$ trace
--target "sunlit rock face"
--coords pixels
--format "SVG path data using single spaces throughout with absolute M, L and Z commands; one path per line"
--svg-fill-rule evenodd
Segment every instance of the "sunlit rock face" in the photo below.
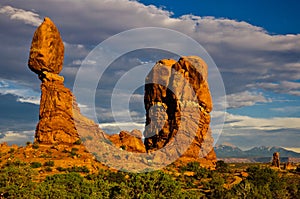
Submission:
M 146 112 L 146 126 L 144 134 L 145 138 L 145 145 L 148 152 L 160 150 L 169 145 L 176 145 L 175 149 L 172 153 L 181 157 L 177 160 L 182 162 L 193 161 L 198 161 L 209 167 L 214 165 L 216 161 L 216 156 L 213 149 L 213 138 L 209 127 L 210 121 L 210 113 L 213 106 L 207 79 L 207 64 L 200 58 L 193 55 L 188 57 L 181 57 L 177 63 L 175 60 L 162 60 L 156 63 L 156 64 L 146 79 L 144 100 Z
M 216 157 L 212 145 L 213 141 L 209 127 L 210 121 L 210 113 L 212 109 L 212 101 L 207 80 L 207 66 L 203 60 L 196 56 L 182 57 L 178 61 L 165 59 L 157 62 L 146 79 L 144 100 L 146 112 L 146 126 L 144 134 L 145 139 L 143 144 L 141 132 L 135 130 L 130 132 L 122 131 L 114 135 L 109 135 L 102 131 L 95 122 L 82 115 L 72 92 L 64 86 L 64 78 L 59 74 L 63 67 L 64 51 L 64 46 L 59 31 L 49 18 L 45 18 L 44 22 L 40 25 L 34 34 L 30 51 L 28 65 L 31 70 L 36 73 L 41 81 L 41 96 L 39 118 L 39 122 L 36 128 L 35 141 L 44 144 L 73 144 L 81 139 L 88 151 L 94 154 L 99 161 L 109 162 L 109 166 L 121 169 L 126 165 L 126 169 L 139 171 L 145 168 L 156 169 L 160 168 L 175 161 L 183 163 L 194 161 L 199 161 L 203 167 L 214 167 Z

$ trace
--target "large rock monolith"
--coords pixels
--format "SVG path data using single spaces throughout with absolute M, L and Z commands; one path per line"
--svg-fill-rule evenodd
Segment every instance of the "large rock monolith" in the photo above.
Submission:
M 216 156 L 213 149 L 213 140 L 210 128 L 210 113 L 213 106 L 207 79 L 208 75 L 206 63 L 200 58 L 193 55 L 188 57 L 181 57 L 177 63 L 175 60 L 161 60 L 156 64 L 146 79 L 144 102 L 146 111 L 146 126 L 144 134 L 145 138 L 145 145 L 148 152 L 157 151 L 169 145 L 175 145 L 176 150 L 170 153 L 181 157 L 177 160 L 182 162 L 199 161 L 204 166 L 210 167 L 215 165 L 216 160 Z

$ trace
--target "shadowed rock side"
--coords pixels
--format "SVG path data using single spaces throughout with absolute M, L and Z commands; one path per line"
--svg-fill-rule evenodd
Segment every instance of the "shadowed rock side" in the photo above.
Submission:
M 210 119 L 210 113 L 212 109 L 212 101 L 207 80 L 207 66 L 203 60 L 198 57 L 190 56 L 190 57 L 181 57 L 177 63 L 175 60 L 162 60 L 157 63 L 146 79 L 144 102 L 146 111 L 146 126 L 144 134 L 145 138 L 145 145 L 148 152 L 153 152 L 161 149 L 169 145 L 176 145 L 176 151 L 170 153 L 180 156 L 177 162 L 181 162 L 198 161 L 207 167 L 214 166 L 217 159 L 212 146 L 213 140 L 209 127 Z

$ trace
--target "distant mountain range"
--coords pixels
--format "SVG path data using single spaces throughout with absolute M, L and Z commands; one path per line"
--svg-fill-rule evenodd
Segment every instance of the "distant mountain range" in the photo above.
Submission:
M 216 154 L 218 158 L 255 158 L 266 157 L 271 158 L 274 152 L 278 152 L 280 153 L 280 157 L 299 158 L 300 158 L 300 153 L 299 153 L 285 149 L 281 147 L 267 147 L 265 146 L 255 147 L 249 150 L 244 151 L 237 147 L 232 145 L 233 144 L 223 144 L 215 147 L 214 147 Z

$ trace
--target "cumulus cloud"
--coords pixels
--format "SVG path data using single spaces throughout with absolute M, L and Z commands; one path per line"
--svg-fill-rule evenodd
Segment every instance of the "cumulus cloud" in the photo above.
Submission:
M 99 127 L 107 133 L 111 134 L 115 134 L 120 132 L 121 130 L 125 130 L 130 132 L 131 131 L 134 129 L 140 130 L 142 133 L 144 130 L 145 124 L 141 123 L 133 123 L 135 122 L 128 123 L 124 122 L 122 123 L 105 123 L 99 124 Z
M 256 118 L 247 116 L 239 115 L 227 114 L 226 119 L 226 126 L 231 128 L 240 129 L 249 129 L 254 131 L 257 130 L 271 131 L 275 130 L 290 129 L 300 129 L 300 118 L 294 117 L 296 118 L 290 117 L 284 117 L 264 118 Z
M 201 44 L 211 55 L 221 72 L 229 99 L 229 107 L 234 108 L 253 105 L 257 103 L 267 103 L 272 101 L 258 91 L 262 89 L 285 94 L 299 96 L 299 85 L 296 81 L 300 78 L 299 56 L 300 52 L 300 35 L 272 35 L 262 28 L 250 24 L 246 22 L 223 18 L 207 17 L 202 17 L 191 15 L 187 15 L 176 18 L 172 17 L 172 13 L 154 6 L 146 6 L 136 1 L 122 0 L 91 0 L 87 2 L 66 0 L 60 0 L 46 1 L 42 4 L 37 0 L 17 1 L 3 0 L 1 10 L 8 18 L 0 21 L 3 32 L 1 36 L 0 41 L 3 47 L 0 51 L 3 60 L 0 64 L 2 70 L 0 77 L 8 79 L 21 79 L 33 87 L 32 82 L 33 77 L 31 73 L 24 70 L 27 61 L 31 38 L 34 31 L 33 27 L 16 25 L 7 20 L 21 21 L 36 27 L 41 21 L 40 16 L 49 16 L 57 25 L 62 35 L 66 48 L 65 66 L 62 74 L 66 76 L 66 84 L 71 87 L 78 68 L 89 51 L 105 39 L 120 32 L 133 28 L 151 26 L 169 28 L 186 34 Z M 245 145 L 255 141 L 253 131 L 260 133 L 271 132 L 272 122 L 277 123 L 273 128 L 274 132 L 286 126 L 292 126 L 293 129 L 289 128 L 285 138 L 289 135 L 295 135 L 297 118 L 269 119 L 264 120 L 245 116 L 232 116 L 227 122 L 237 127 L 228 126 L 225 135 L 232 133 L 239 133 L 245 137 L 246 133 L 251 139 L 245 139 Z M 125 61 L 108 73 L 108 77 L 103 79 L 105 88 L 109 89 L 112 81 L 112 77 L 119 77 L 128 69 Z M 106 122 L 111 122 L 110 106 L 105 107 L 99 110 Z M 18 94 L 22 102 L 29 101 L 30 95 Z M 10 88 L 3 88 L 2 93 L 17 93 Z M 225 137 L 232 140 L 233 135 Z M 109 100 L 102 98 L 101 103 Z M 84 112 L 90 111 L 86 106 Z
M 0 8 L 0 14 L 4 14 L 10 17 L 10 19 L 15 20 L 22 21 L 26 24 L 28 24 L 34 26 L 39 26 L 42 22 L 42 18 L 41 20 L 38 14 L 34 12 L 21 9 L 12 7 L 10 6 L 3 6 L 1 7 Z
M 3 136 L 0 136 L 0 143 L 6 142 L 9 145 L 15 144 L 20 145 L 25 145 L 27 141 L 28 141 L 32 142 L 34 138 L 34 130 L 30 130 L 32 131 L 23 131 L 19 132 L 9 131 L 3 133 Z
M 242 91 L 244 92 L 234 93 L 226 96 L 228 105 L 227 108 L 238 108 L 248 106 L 252 106 L 256 104 L 257 103 L 263 103 L 272 102 L 272 100 L 265 97 L 262 92 L 256 93 L 258 92 Z
M 129 29 L 133 28 L 149 26 L 168 28 L 179 31 L 193 38 L 205 47 L 216 62 L 223 76 L 228 94 L 240 92 L 244 91 L 247 85 L 257 82 L 266 83 L 275 81 L 293 81 L 300 78 L 298 58 L 300 51 L 300 35 L 272 35 L 260 27 L 254 26 L 246 22 L 223 18 L 207 17 L 202 17 L 191 15 L 187 15 L 177 18 L 173 18 L 171 12 L 152 6 L 146 6 L 136 1 L 120 0 L 114 0 L 98 1 L 92 0 L 87 3 L 79 2 L 74 3 L 69 0 L 57 1 L 47 1 L 42 5 L 36 3 L 36 0 L 29 0 L 25 2 L 11 3 L 16 7 L 21 7 L 26 10 L 34 9 L 41 13 L 47 13 L 48 16 L 53 16 L 53 20 L 58 26 L 64 39 L 70 46 L 66 45 L 66 53 L 68 57 L 66 64 L 73 64 L 78 67 L 79 62 L 90 50 L 102 41 L 110 36 Z M 74 69 L 70 69 L 68 75 L 74 75 Z M 261 84 L 256 84 L 258 90 Z M 73 6 L 69 6 L 71 2 Z
M 29 87 L 26 87 L 22 85 L 18 84 L 18 82 L 9 80 L 2 80 L 4 79 L 0 80 L 0 95 L 9 95 L 9 94 L 17 97 L 17 101 L 23 103 L 28 103 L 38 105 L 40 104 L 40 94 Z
M 264 89 L 273 91 L 279 93 L 288 94 L 293 95 L 300 96 L 300 82 L 284 81 L 282 81 L 278 83 L 277 82 L 273 83 L 260 83 L 254 84 L 254 86 L 258 86 Z M 249 85 L 252 87 L 253 87 L 253 85 Z
M 244 149 L 255 146 L 278 146 L 294 148 L 299 148 L 299 139 L 300 118 L 292 117 L 285 117 L 263 118 L 256 118 L 243 115 L 236 115 L 227 113 L 226 122 L 224 127 L 223 132 L 220 137 L 216 140 L 217 144 L 221 144 L 224 142 L 228 142 L 240 147 Z

